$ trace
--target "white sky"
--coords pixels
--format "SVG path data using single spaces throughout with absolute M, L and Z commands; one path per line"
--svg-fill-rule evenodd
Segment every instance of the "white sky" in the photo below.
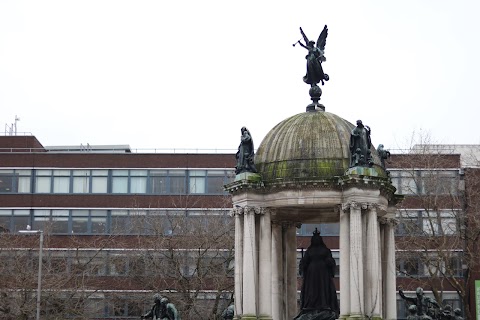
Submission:
M 245 125 L 250 131 L 257 147 L 268 131 L 285 118 L 304 111 L 309 102 L 308 87 L 304 82 L 306 49 L 291 45 L 300 39 L 300 25 L 310 39 L 316 40 L 324 25 L 329 27 L 325 54 L 327 61 L 322 65 L 331 78 L 323 87 L 322 101 L 328 112 L 335 113 L 353 123 L 359 118 L 372 128 L 372 140 L 375 146 L 382 142 L 389 149 L 403 147 L 414 131 L 428 132 L 437 143 L 479 144 L 480 140 L 479 120 L 480 32 L 480 1 L 425 0 L 379 1 L 159 1 L 82 0 L 38 1 L 0 0 L 0 121 L 10 124 L 19 115 L 18 132 L 32 132 L 44 145 L 129 144 L 133 148 L 203 148 L 236 149 L 240 140 L 240 128 Z

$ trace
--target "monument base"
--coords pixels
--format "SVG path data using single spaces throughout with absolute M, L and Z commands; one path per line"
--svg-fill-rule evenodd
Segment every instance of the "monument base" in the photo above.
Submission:
M 238 174 L 235 176 L 235 181 L 238 181 L 245 180 L 249 182 L 260 182 L 261 180 L 261 176 L 257 173 L 247 172 L 243 172 Z

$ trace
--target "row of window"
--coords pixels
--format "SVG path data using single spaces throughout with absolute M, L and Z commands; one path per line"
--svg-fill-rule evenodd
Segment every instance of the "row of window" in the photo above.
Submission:
M 49 170 L 41 169 L 28 170 L 24 169 L 12 169 L 8 170 L 0 170 L 0 193 L 30 193 L 81 194 L 85 193 L 102 194 L 106 193 L 119 194 L 224 194 L 223 186 L 231 181 L 233 176 L 233 171 L 216 169 L 210 170 L 153 169 L 148 170 L 138 169 L 60 169 Z
M 397 235 L 416 235 L 414 236 L 422 235 L 431 236 L 452 235 L 457 234 L 458 227 L 461 211 L 455 210 L 436 211 L 412 210 L 401 210 L 397 212 L 396 216 L 399 222 L 396 231 Z
M 35 229 L 44 231 L 53 234 L 111 234 L 126 235 L 130 234 L 139 235 L 159 234 L 170 235 L 185 233 L 199 227 L 206 228 L 233 223 L 228 211 L 220 209 L 216 210 L 143 210 L 139 209 L 131 210 L 73 209 L 35 209 L 31 210 L 17 209 L 0 209 L 0 231 L 7 231 L 16 232 L 25 229 L 28 224 Z M 436 236 L 457 234 L 459 220 L 458 211 L 428 211 L 402 210 L 397 213 L 398 224 L 396 230 L 396 235 L 419 235 Z M 339 223 L 327 223 L 325 224 L 303 224 L 297 230 L 297 236 L 311 236 L 317 227 L 323 236 L 339 236 Z
M 233 220 L 229 215 L 227 210 L 141 210 L 137 209 L 133 210 L 66 209 L 35 209 L 31 210 L 9 209 L 0 209 L 0 230 L 4 232 L 17 232 L 25 229 L 28 224 L 35 230 L 41 230 L 50 234 L 74 234 L 78 235 L 93 234 L 134 235 L 166 235 L 185 234 L 197 229 L 205 230 L 207 228 L 224 228 L 233 225 Z
M 71 274 L 81 276 L 109 276 L 122 277 L 155 276 L 175 278 L 180 276 L 187 277 L 209 278 L 222 277 L 233 277 L 234 262 L 233 257 L 233 250 L 219 250 L 203 251 L 200 256 L 197 251 L 178 250 L 174 252 L 157 250 L 154 252 L 150 250 L 123 252 L 104 250 L 100 249 L 96 251 L 64 251 L 44 250 L 43 262 L 42 266 L 46 276 L 51 275 Z M 38 257 L 37 252 L 22 252 L 0 251 L 1 262 L 0 267 L 4 275 L 11 273 L 17 273 L 21 270 L 33 271 L 38 270 Z
M 460 176 L 459 175 L 458 170 L 415 170 L 390 170 L 390 176 L 393 184 L 397 189 L 397 194 L 410 195 L 429 195 L 433 194 L 438 195 L 457 195 L 458 193 Z
M 49 170 L 42 169 L 12 169 L 8 170 L 0 170 L 0 193 L 80 193 L 147 194 L 220 194 L 224 193 L 223 186 L 231 181 L 234 175 L 232 170 L 198 170 L 164 169 L 56 169 Z M 459 175 L 457 170 L 392 170 L 390 173 L 392 184 L 396 187 L 399 194 L 411 195 L 424 194 L 444 194 L 457 195 L 459 185 Z
M 413 256 L 410 254 L 407 256 L 403 256 L 400 252 L 396 262 L 397 274 L 398 277 L 427 277 L 436 276 L 443 277 L 443 274 L 454 276 L 462 277 L 462 265 L 461 252 L 453 252 L 449 255 L 439 256 L 433 253 L 428 256 Z

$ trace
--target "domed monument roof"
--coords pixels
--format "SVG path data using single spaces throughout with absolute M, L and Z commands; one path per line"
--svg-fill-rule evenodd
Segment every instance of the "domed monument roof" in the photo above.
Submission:
M 255 158 L 255 164 L 264 181 L 306 179 L 327 179 L 344 175 L 349 166 L 350 160 L 350 152 L 349 148 L 351 132 L 355 126 L 344 119 L 332 113 L 321 111 L 308 111 L 288 118 L 276 125 L 266 136 L 258 148 Z
M 304 82 L 310 85 L 309 94 L 312 101 L 307 107 L 307 111 L 288 118 L 278 124 L 269 132 L 261 143 L 254 158 L 250 134 L 246 128 L 242 128 L 242 140 L 237 157 L 236 175 L 239 180 L 247 177 L 237 175 L 244 172 L 258 173 L 257 177 L 267 184 L 278 183 L 284 186 L 284 182 L 308 182 L 314 185 L 326 185 L 339 182 L 339 177 L 354 175 L 361 176 L 376 176 L 387 177 L 383 160 L 390 154 L 381 147 L 382 157 L 381 160 L 371 143 L 370 135 L 371 129 L 358 120 L 356 126 L 336 115 L 325 111 L 325 107 L 319 102 L 323 90 L 317 84 L 330 80 L 329 75 L 323 72 L 322 62 L 327 61 L 324 56 L 325 42 L 328 30 L 326 25 L 317 42 L 309 41 L 301 28 L 299 28 L 306 43 L 297 42 L 300 46 L 308 50 L 307 59 L 307 74 L 302 78 Z

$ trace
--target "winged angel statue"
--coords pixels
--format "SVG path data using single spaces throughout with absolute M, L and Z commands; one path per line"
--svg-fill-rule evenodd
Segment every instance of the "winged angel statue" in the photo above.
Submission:
M 324 81 L 330 80 L 328 74 L 325 74 L 322 67 L 322 62 L 326 61 L 324 54 L 326 40 L 328 33 L 328 29 L 326 24 L 323 30 L 319 36 L 316 45 L 314 41 L 310 41 L 300 26 L 300 31 L 305 42 L 305 45 L 299 39 L 297 42 L 299 45 L 308 50 L 308 53 L 306 57 L 307 63 L 307 72 L 303 79 L 304 82 L 311 85 L 313 87 L 320 82 L 324 85 Z

